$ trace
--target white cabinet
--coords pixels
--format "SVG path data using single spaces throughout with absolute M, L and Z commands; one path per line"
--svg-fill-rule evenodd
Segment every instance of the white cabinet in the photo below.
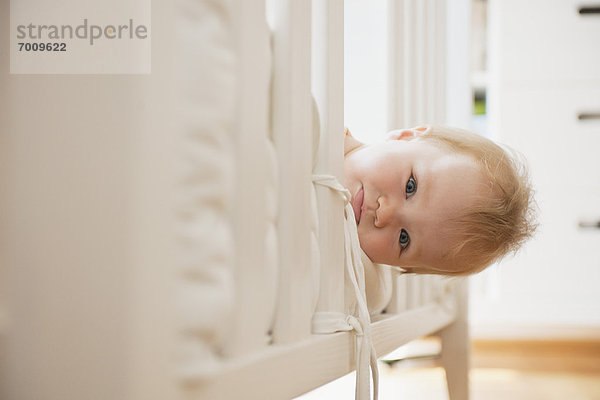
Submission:
M 554 88 L 549 87 L 527 88 L 506 88 L 502 91 L 500 129 L 504 141 L 524 154 L 527 158 L 539 208 L 540 227 L 533 246 L 536 250 L 514 260 L 502 267 L 517 272 L 513 279 L 526 278 L 517 283 L 505 282 L 507 288 L 521 286 L 524 291 L 531 287 L 531 297 L 536 298 L 536 288 L 550 289 L 555 293 L 563 293 L 566 299 L 561 296 L 550 301 L 570 301 L 579 293 L 583 291 L 589 294 L 599 293 L 600 275 L 600 230 L 580 229 L 579 221 L 600 218 L 600 121 L 580 121 L 577 117 L 579 104 L 594 100 L 600 101 L 600 91 L 596 88 Z M 600 314 L 594 316 L 600 323 Z
M 494 300 L 485 295 L 485 290 L 475 293 L 472 303 L 472 317 L 475 335 L 479 332 L 498 336 L 525 337 L 594 337 L 600 333 L 600 229 L 581 229 L 577 223 L 581 220 L 600 220 L 600 118 L 584 118 L 600 113 L 600 15 L 580 15 L 579 10 L 585 3 L 572 0 L 521 1 L 513 0 L 489 0 L 490 29 L 490 128 L 494 137 L 521 152 L 528 160 L 539 206 L 540 229 L 536 236 L 517 257 L 503 261 L 497 271 L 499 286 Z
M 502 76 L 504 80 L 537 81 L 568 79 L 600 79 L 600 14 L 580 14 L 579 10 L 587 4 L 579 0 L 505 0 L 501 1 L 493 0 L 491 6 L 492 18 L 501 23 L 495 26 L 499 31 L 491 33 L 497 38 L 498 54 L 502 56 L 498 61 Z

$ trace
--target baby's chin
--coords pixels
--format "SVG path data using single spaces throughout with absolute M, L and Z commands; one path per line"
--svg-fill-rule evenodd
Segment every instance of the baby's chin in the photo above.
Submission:
M 372 252 L 369 248 L 365 246 L 361 246 L 361 249 L 364 254 L 368 257 L 371 262 L 378 264 L 381 264 L 394 265 L 387 262 L 386 262 L 379 257 L 378 257 L 376 253 Z

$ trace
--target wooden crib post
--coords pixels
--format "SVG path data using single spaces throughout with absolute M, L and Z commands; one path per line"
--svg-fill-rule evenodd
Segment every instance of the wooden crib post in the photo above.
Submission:
M 442 342 L 442 349 L 441 358 L 442 364 L 445 369 L 449 395 L 451 400 L 469 400 L 469 365 L 470 343 L 468 325 L 468 280 L 464 278 L 453 287 L 456 303 L 456 314 L 454 322 L 438 332 Z

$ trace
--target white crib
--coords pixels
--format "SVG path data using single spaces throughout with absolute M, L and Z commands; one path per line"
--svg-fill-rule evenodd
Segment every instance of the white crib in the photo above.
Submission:
M 344 244 L 342 199 L 329 189 L 312 186 L 312 173 L 333 175 L 343 180 L 343 0 L 181 0 L 152 3 L 152 74 L 148 76 L 10 77 L 3 62 L 3 131 L 7 133 L 2 155 L 14 172 L 7 173 L 3 204 L 9 212 L 0 273 L 7 279 L 1 301 L 1 398 L 6 399 L 289 399 L 311 390 L 354 370 L 354 333 L 311 334 L 311 323 L 314 312 L 344 312 Z M 425 122 L 446 122 L 446 0 L 390 0 L 390 123 L 390 129 Z M 423 335 L 440 335 L 451 400 L 468 399 L 467 283 L 459 279 L 406 275 L 394 277 L 392 296 L 384 312 L 372 317 L 373 342 L 379 357 Z

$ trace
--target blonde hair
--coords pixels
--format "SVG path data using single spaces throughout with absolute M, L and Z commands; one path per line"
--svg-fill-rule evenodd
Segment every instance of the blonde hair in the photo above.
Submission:
M 535 216 L 536 208 L 528 175 L 523 157 L 513 150 L 501 147 L 489 139 L 467 131 L 441 126 L 433 126 L 427 134 L 419 136 L 420 140 L 432 142 L 452 151 L 472 157 L 481 167 L 482 172 L 490 184 L 490 196 L 452 221 L 454 229 L 461 239 L 450 252 L 446 258 L 456 272 L 444 272 L 448 275 L 465 275 L 480 272 L 492 263 L 511 253 L 515 253 L 533 234 L 537 227 Z

